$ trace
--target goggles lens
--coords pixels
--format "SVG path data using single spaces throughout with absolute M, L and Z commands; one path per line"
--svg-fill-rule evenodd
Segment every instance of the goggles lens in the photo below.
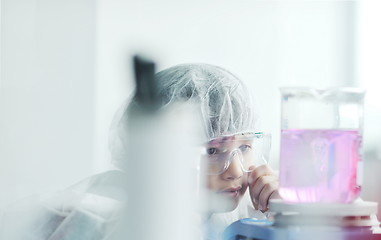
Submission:
M 202 162 L 201 171 L 210 175 L 218 175 L 226 171 L 232 161 L 236 159 L 239 160 L 241 167 L 244 172 L 250 172 L 249 168 L 252 166 L 258 166 L 263 164 L 267 164 L 269 158 L 270 144 L 271 138 L 270 134 L 262 133 L 243 133 L 230 136 L 225 136 L 211 140 L 205 146 L 205 151 L 202 155 Z

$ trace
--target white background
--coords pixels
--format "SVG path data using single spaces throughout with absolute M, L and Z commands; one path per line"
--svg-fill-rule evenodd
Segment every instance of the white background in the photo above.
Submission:
M 263 129 L 273 134 L 273 146 L 270 164 L 277 169 L 279 153 L 280 105 L 279 86 L 309 86 L 322 88 L 337 86 L 358 86 L 367 89 L 364 132 L 365 170 L 363 196 L 365 200 L 381 200 L 381 191 L 377 185 L 380 181 L 377 170 L 381 168 L 381 128 L 381 98 L 379 92 L 381 53 L 380 41 L 381 3 L 376 0 L 350 1 L 266 1 L 244 0 L 240 1 L 222 0 L 187 1 L 77 0 L 1 0 L 1 63 L 0 94 L 0 206 L 30 194 L 52 191 L 65 187 L 91 174 L 103 171 L 111 167 L 107 145 L 108 131 L 113 115 L 118 108 L 133 93 L 133 79 L 131 64 L 131 55 L 142 52 L 157 61 L 157 71 L 179 63 L 202 62 L 214 64 L 226 68 L 238 76 L 246 83 L 261 106 Z

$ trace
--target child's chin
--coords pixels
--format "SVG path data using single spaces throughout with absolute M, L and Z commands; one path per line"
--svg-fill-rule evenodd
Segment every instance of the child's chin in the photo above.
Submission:
M 224 198 L 218 197 L 220 198 L 212 199 L 211 198 L 210 205 L 212 212 L 217 213 L 229 212 L 232 211 L 237 208 L 237 207 L 239 203 L 239 198 L 232 199 L 230 198 Z
M 235 202 L 233 203 L 228 204 L 230 205 L 225 206 L 225 208 L 220 212 L 228 212 L 232 211 L 236 209 L 238 205 L 239 204 Z

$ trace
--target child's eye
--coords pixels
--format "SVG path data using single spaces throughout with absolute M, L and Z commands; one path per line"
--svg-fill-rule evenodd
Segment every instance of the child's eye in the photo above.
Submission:
M 252 148 L 251 145 L 245 144 L 246 145 L 241 145 L 239 148 L 241 151 L 243 153 L 251 149 Z
M 217 153 L 217 149 L 215 148 L 208 148 L 207 150 L 207 154 L 210 155 L 216 154 Z

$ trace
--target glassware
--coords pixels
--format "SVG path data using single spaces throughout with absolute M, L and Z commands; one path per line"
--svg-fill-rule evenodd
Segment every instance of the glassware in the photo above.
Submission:
M 233 135 L 219 137 L 211 140 L 206 144 L 204 154 L 201 155 L 202 160 L 206 167 L 201 171 L 209 175 L 217 175 L 221 174 L 227 170 L 234 158 L 238 158 L 240 162 L 243 172 L 249 172 L 253 170 L 249 169 L 254 166 L 256 167 L 268 163 L 271 143 L 271 134 L 260 132 L 254 133 L 249 132 L 245 133 L 241 133 Z
M 295 202 L 325 202 L 348 203 L 353 201 L 359 196 L 361 189 L 362 158 L 361 154 L 363 117 L 363 100 L 365 91 L 355 88 L 336 88 L 321 90 L 310 88 L 281 88 L 282 100 L 281 134 L 280 169 L 280 194 L 286 201 Z

